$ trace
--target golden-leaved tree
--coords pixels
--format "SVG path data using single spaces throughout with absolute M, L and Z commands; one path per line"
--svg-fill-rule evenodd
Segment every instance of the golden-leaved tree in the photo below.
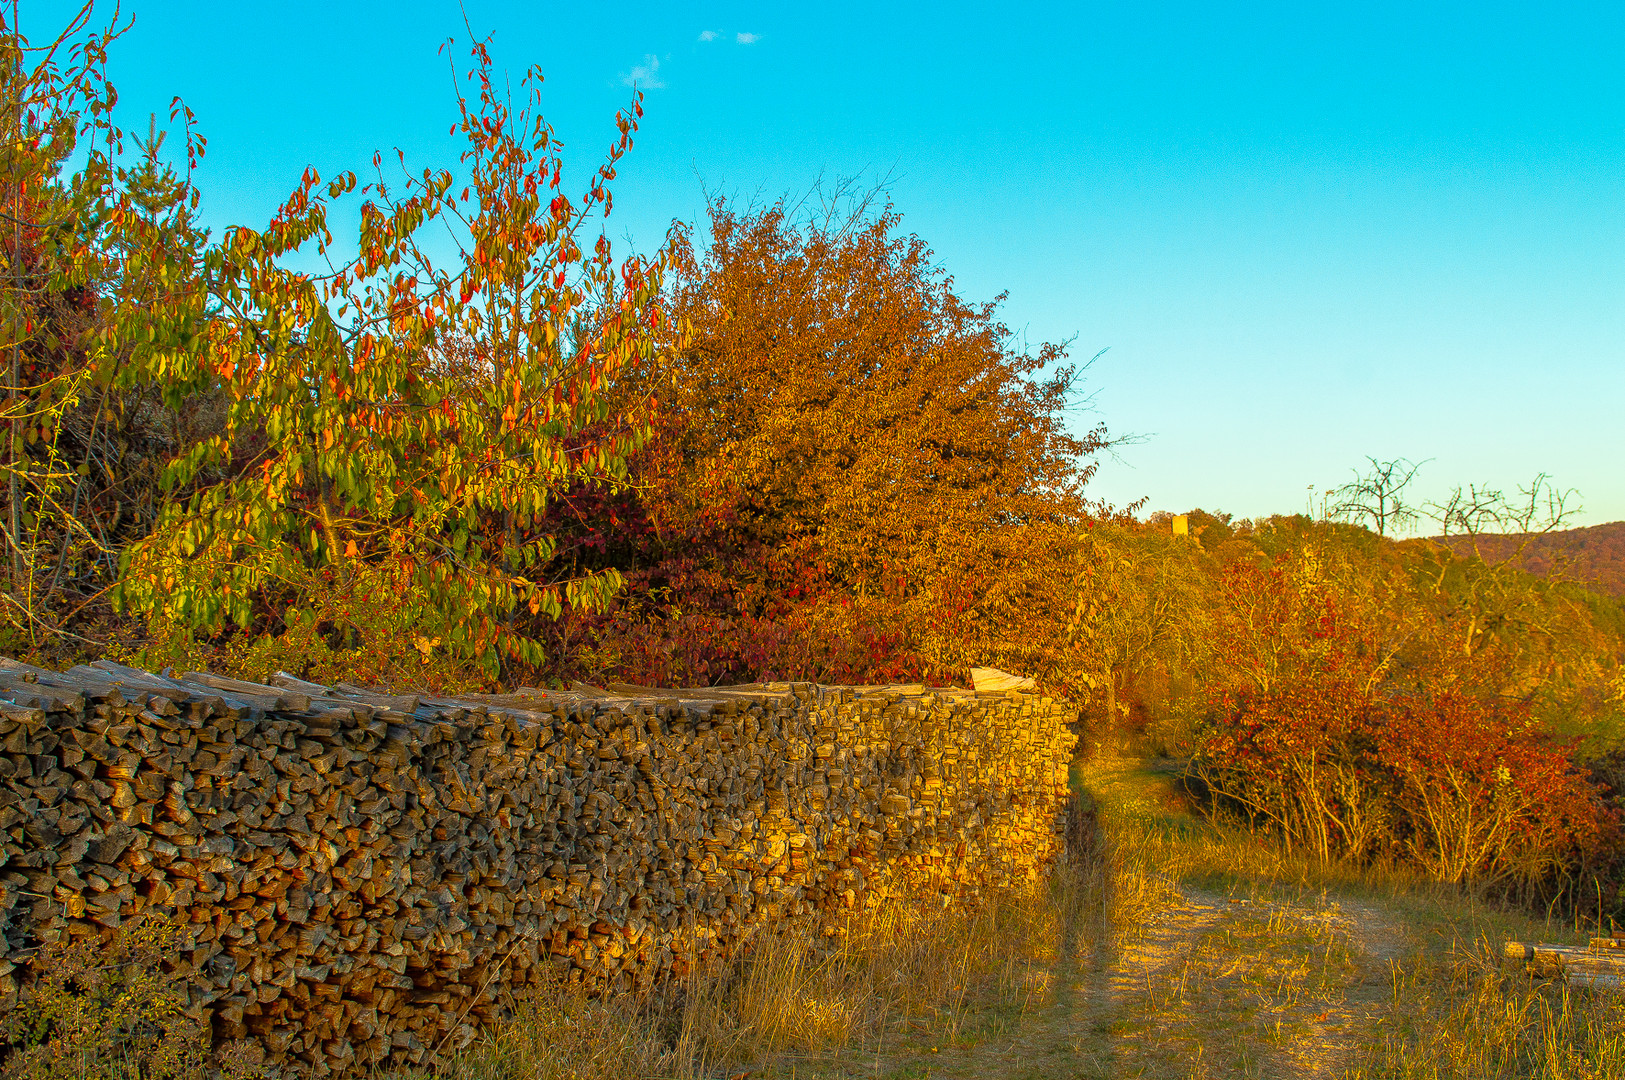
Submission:
M 1078 371 L 1058 345 L 1024 349 L 997 316 L 998 300 L 976 305 L 963 300 L 922 239 L 905 233 L 892 209 L 798 218 L 783 204 L 747 210 L 715 202 L 703 244 L 686 229 L 677 230 L 670 295 L 674 334 L 656 364 L 642 368 L 639 391 L 657 395 L 662 405 L 658 435 L 638 460 L 639 499 L 614 510 L 623 527 L 596 557 L 630 566 L 634 586 L 615 617 L 584 633 L 602 659 L 600 674 L 663 681 L 721 681 L 770 675 L 872 680 L 926 675 L 964 681 L 963 669 L 1006 633 L 985 616 L 1035 549 L 1019 540 L 1021 530 L 1075 523 L 1085 515 L 1082 491 L 1104 433 L 1075 434 L 1068 425 Z M 697 639 L 723 639 L 728 655 L 692 647 Z

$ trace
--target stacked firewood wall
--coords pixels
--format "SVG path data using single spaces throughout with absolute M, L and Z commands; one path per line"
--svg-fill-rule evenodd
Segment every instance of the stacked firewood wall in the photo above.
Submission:
M 170 678 L 103 663 L 58 674 L 0 660 L 0 1012 L 26 991 L 27 956 L 43 942 L 110 932 L 144 913 L 182 925 L 176 963 L 190 984 L 192 1014 L 211 1022 L 217 1041 L 250 1038 L 285 1075 L 321 1076 L 424 1063 L 438 1050 L 459 1045 L 530 986 L 561 978 L 608 989 L 640 989 L 740 940 L 763 921 L 803 917 L 835 933 L 844 912 L 896 898 L 959 894 L 1030 878 L 1056 853 L 1072 741 L 1065 704 L 1038 695 L 783 683 L 696 692 L 628 687 L 444 699 L 319 686 L 279 674 L 266 686 L 195 673 Z

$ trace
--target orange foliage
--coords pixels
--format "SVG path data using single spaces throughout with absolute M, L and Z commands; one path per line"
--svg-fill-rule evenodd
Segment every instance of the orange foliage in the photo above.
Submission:
M 960 298 L 920 237 L 901 234 L 896 213 L 796 222 L 783 206 L 745 212 L 713 204 L 705 247 L 679 233 L 670 296 L 673 323 L 687 332 L 622 391 L 657 394 L 662 404 L 655 439 L 636 462 L 638 494 L 610 505 L 581 493 L 578 558 L 622 566 L 631 588 L 609 617 L 579 617 L 558 632 L 573 643 L 581 675 L 637 681 L 710 682 L 789 676 L 865 681 L 911 678 L 961 679 L 969 661 L 942 631 L 996 598 L 1014 537 L 1025 529 L 1077 522 L 1083 515 L 1082 489 L 1103 434 L 1073 435 L 1065 414 L 1078 374 L 1059 345 L 1021 350 L 997 316 L 997 301 L 973 306 Z

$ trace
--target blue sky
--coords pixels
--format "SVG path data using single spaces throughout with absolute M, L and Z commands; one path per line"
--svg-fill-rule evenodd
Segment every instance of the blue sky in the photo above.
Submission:
M 821 175 L 890 174 L 893 202 L 973 300 L 1008 291 L 1005 319 L 1034 341 L 1072 339 L 1078 358 L 1108 349 L 1089 374 L 1099 420 L 1142 439 L 1103 464 L 1094 493 L 1119 504 L 1147 495 L 1149 509 L 1224 509 L 1243 517 L 1297 509 L 1370 455 L 1432 460 L 1419 475 L 1419 496 L 1439 496 L 1453 482 L 1513 486 L 1542 470 L 1583 494 L 1585 524 L 1625 517 L 1625 8 L 1609 6 L 1151 4 L 1079 5 L 577 5 L 465 0 L 469 20 L 513 74 L 539 63 L 547 75 L 544 105 L 583 181 L 609 140 L 632 74 L 643 75 L 648 119 L 617 183 L 613 235 L 649 250 L 673 218 L 697 219 L 706 187 L 748 199 L 805 190 Z M 125 0 L 137 23 L 113 55 L 126 126 L 182 95 L 211 142 L 200 181 L 209 223 L 262 225 L 308 163 L 327 176 L 400 146 L 418 164 L 452 165 L 450 80 L 438 44 L 465 31 L 451 0 L 223 5 L 182 0 Z M 37 37 L 59 23 L 69 4 L 39 0 L 23 7 L 24 30 Z

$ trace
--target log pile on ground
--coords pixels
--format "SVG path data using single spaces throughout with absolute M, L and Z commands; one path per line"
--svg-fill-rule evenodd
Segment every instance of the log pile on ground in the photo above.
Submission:
M 0 660 L 0 949 L 0 1012 L 16 1004 L 28 951 L 49 940 L 100 935 L 145 912 L 176 919 L 184 929 L 176 962 L 190 983 L 190 1013 L 211 1023 L 217 1041 L 250 1038 L 285 1075 L 322 1076 L 425 1063 L 436 1050 L 458 1046 L 531 985 L 559 977 L 609 989 L 638 989 L 736 943 L 765 920 L 806 917 L 834 932 L 838 913 L 896 896 L 931 898 L 1009 884 L 1032 875 L 1056 852 L 1072 742 L 1064 703 L 1029 694 L 783 683 L 698 691 L 615 687 L 447 699 L 314 685 L 280 674 L 264 686 L 197 673 L 168 678 L 104 662 L 60 674 Z
M 1507 960 L 1524 962 L 1526 973 L 1547 978 L 1561 978 L 1570 985 L 1595 988 L 1625 989 L 1625 936 L 1616 934 L 1608 937 L 1592 937 L 1588 947 L 1566 946 L 1508 941 L 1503 953 Z

